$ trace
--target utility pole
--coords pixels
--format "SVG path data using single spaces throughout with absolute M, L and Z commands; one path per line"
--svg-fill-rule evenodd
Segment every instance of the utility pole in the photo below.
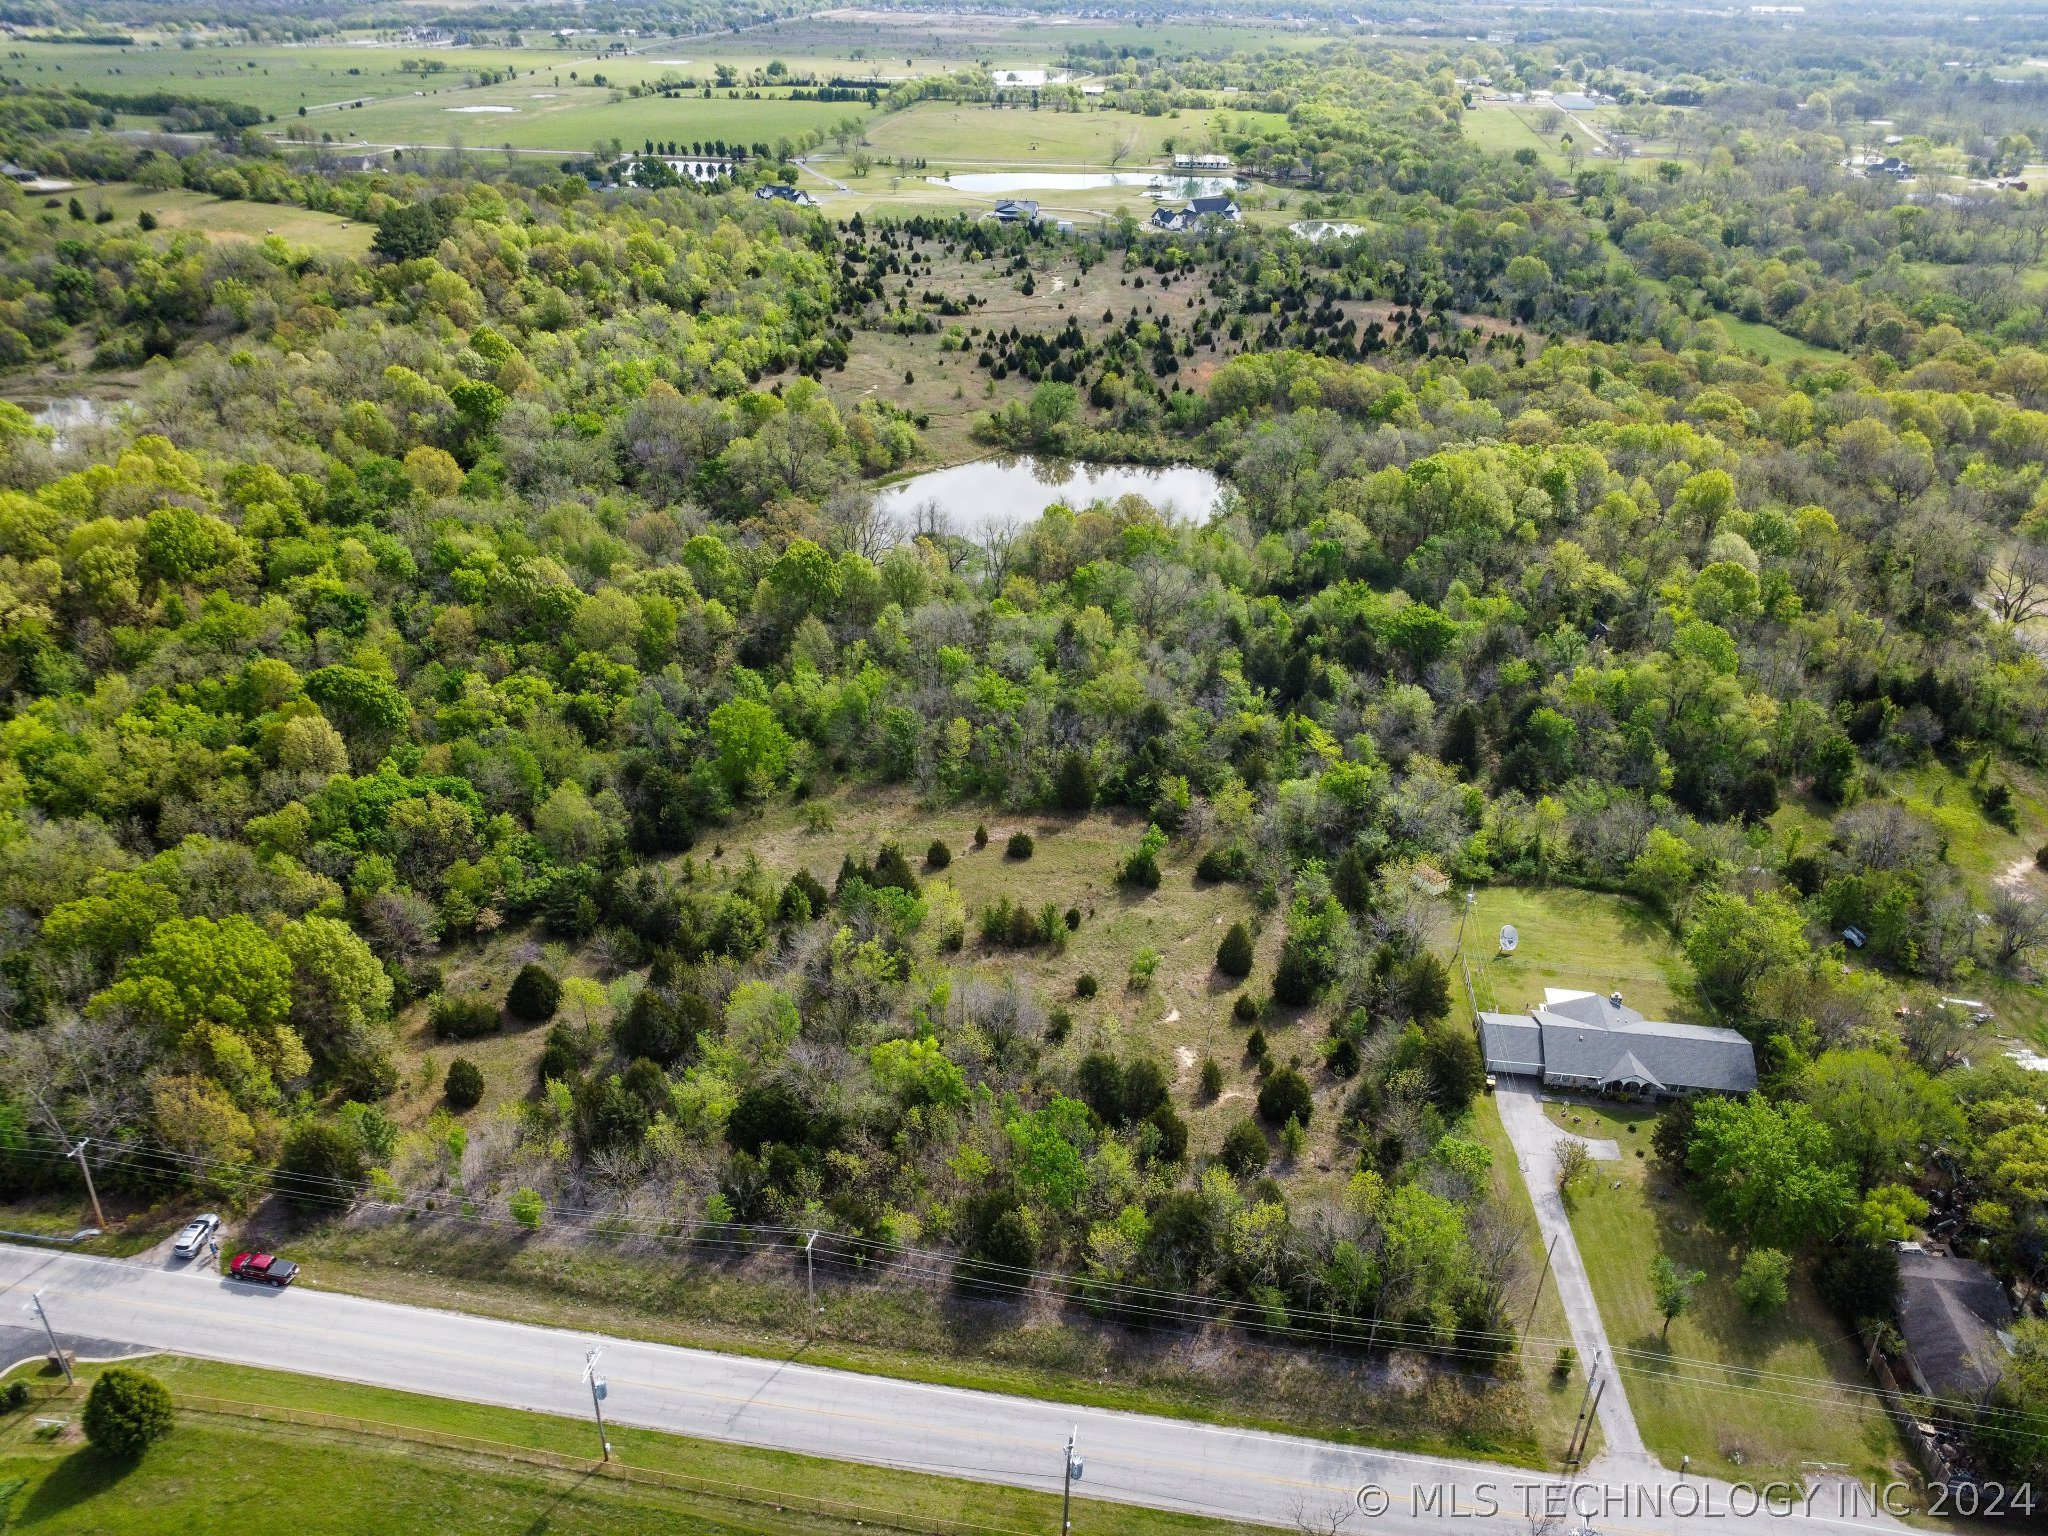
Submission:
M 583 1377 L 590 1386 L 594 1412 L 604 1459 L 607 1463 L 610 1458 L 610 1448 L 602 1413 L 602 1401 L 608 1394 L 607 1382 L 596 1372 L 597 1363 L 602 1353 L 602 1347 L 594 1347 L 588 1352 Z
M 1592 1400 L 1596 1383 L 1600 1373 L 1597 1362 L 1588 1370 L 1588 1376 L 1580 1407 L 1575 1417 L 1574 1427 L 1569 1441 L 1565 1460 L 1568 1465 L 1572 1462 L 1577 1446 L 1581 1427 L 1586 1421 L 1588 1407 Z
M 76 1156 L 87 1185 L 89 1195 L 95 1214 L 95 1222 L 103 1232 L 107 1225 L 96 1191 L 85 1154 L 90 1141 L 82 1138 L 70 1151 Z
M 808 1236 L 804 1249 L 806 1261 L 807 1296 L 807 1333 L 814 1325 L 813 1321 L 818 1311 L 815 1300 L 813 1249 L 819 1235 L 818 1231 L 812 1231 Z
M 1476 893 L 1473 889 L 1468 888 L 1466 899 L 1461 911 L 1460 923 L 1454 953 L 1462 954 L 1462 940 L 1466 919 L 1476 902 Z
M 1590 1431 L 1597 1417 L 1598 1404 L 1604 1395 L 1605 1381 L 1603 1377 L 1593 1395 L 1591 1409 L 1584 1423 L 1580 1428 L 1580 1437 L 1574 1447 L 1571 1459 L 1573 1465 L 1577 1465 L 1583 1456 L 1585 1446 L 1590 1443 Z
M 66 1145 L 65 1156 L 77 1158 L 86 1182 L 98 1226 L 103 1232 L 107 1225 L 84 1154 L 91 1138 L 83 1138 L 73 1145 L 63 1127 L 39 1093 L 34 1094 L 37 1105 L 56 1134 L 56 1139 Z
M 76 1384 L 70 1361 L 59 1345 L 56 1336 L 42 1304 L 42 1290 L 35 1291 L 24 1311 L 32 1311 L 44 1326 L 48 1337 L 52 1356 L 57 1360 L 64 1374 L 68 1388 Z
M 1062 1512 L 1062 1536 L 1071 1536 L 1070 1502 L 1072 1484 L 1083 1477 L 1083 1462 L 1075 1455 L 1078 1430 L 1076 1426 L 1071 1429 L 1065 1448 Z

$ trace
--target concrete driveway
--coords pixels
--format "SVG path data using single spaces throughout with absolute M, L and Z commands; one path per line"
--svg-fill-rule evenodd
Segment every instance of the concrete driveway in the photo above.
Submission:
M 1552 1251 L 1550 1272 L 1582 1363 L 1589 1371 L 1597 1361 L 1607 1386 L 1599 1401 L 1598 1416 L 1605 1443 L 1599 1465 L 1613 1463 L 1626 1470 L 1658 1465 L 1647 1449 L 1637 1427 L 1569 1220 L 1558 1190 L 1557 1143 L 1569 1136 L 1543 1116 L 1538 1087 L 1530 1079 L 1500 1078 L 1495 1096 L 1502 1123 L 1515 1149 L 1518 1164 L 1530 1196 L 1543 1242 Z

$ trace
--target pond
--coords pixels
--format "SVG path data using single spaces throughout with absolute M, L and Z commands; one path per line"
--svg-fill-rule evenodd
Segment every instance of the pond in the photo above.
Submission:
M 877 500 L 878 509 L 899 529 L 916 524 L 920 510 L 934 505 L 953 531 L 973 535 L 991 527 L 1015 526 L 1036 519 L 1047 507 L 1059 502 L 1075 508 L 1131 494 L 1142 496 L 1163 513 L 1182 520 L 1203 520 L 1215 509 L 1224 485 L 1211 472 L 1191 466 L 1148 467 L 1086 464 L 1027 455 L 982 460 L 929 472 L 883 490 Z
M 83 396 L 76 396 L 51 400 L 33 408 L 30 413 L 36 424 L 54 429 L 53 447 L 63 448 L 77 431 L 101 424 L 109 419 L 115 407 L 107 402 Z
M 1002 195 L 1030 191 L 1080 191 L 1112 187 L 1142 187 L 1162 197 L 1189 197 L 1219 195 L 1240 191 L 1246 184 L 1233 177 L 1184 177 L 1154 172 L 1136 171 L 1132 172 L 1013 172 L 965 173 L 944 177 L 928 177 L 929 181 L 965 192 Z

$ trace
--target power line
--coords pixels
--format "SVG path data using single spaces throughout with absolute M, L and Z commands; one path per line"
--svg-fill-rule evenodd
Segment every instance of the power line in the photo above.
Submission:
M 1238 1332 L 1277 1335 L 1326 1353 L 1341 1322 L 1349 1343 L 1381 1339 L 1437 1357 L 1495 1363 L 1509 1347 L 1572 1344 L 1572 1339 L 1499 1330 L 1459 1330 L 1463 1338 L 1504 1343 L 1503 1349 L 1472 1348 L 1444 1342 L 1422 1326 L 1383 1318 L 1367 1327 L 1368 1340 L 1355 1337 L 1361 1321 L 1347 1314 L 1327 1314 L 1324 1324 L 1246 1323 L 1235 1300 L 963 1258 L 940 1250 L 887 1246 L 859 1236 L 761 1223 L 731 1223 L 728 1235 L 681 1234 L 648 1229 L 644 1219 L 588 1207 L 549 1205 L 555 1223 L 587 1233 L 602 1223 L 652 1241 L 747 1256 L 800 1247 L 813 1234 L 857 1251 L 848 1256 L 827 1245 L 819 1257 L 864 1272 L 905 1274 L 933 1283 L 959 1279 L 961 1266 L 969 1267 L 965 1282 L 982 1296 L 1023 1297 L 1041 1282 L 1067 1303 L 1182 1327 L 1205 1322 Z M 101 1160 L 123 1163 L 156 1177 L 188 1176 L 205 1169 L 225 1169 L 287 1196 L 344 1210 L 360 1206 L 391 1213 L 436 1215 L 499 1230 L 529 1232 L 522 1224 L 474 1210 L 446 1212 L 408 1200 L 388 1201 L 368 1195 L 366 1186 L 322 1176 L 261 1169 L 143 1142 L 99 1143 Z M 1611 1351 L 1645 1376 L 1717 1391 L 1785 1401 L 1848 1406 L 1842 1398 L 1884 1401 L 1885 1394 L 1876 1387 L 1818 1381 L 1790 1373 L 1622 1346 Z M 2017 1417 L 2018 1410 L 1930 1397 L 1924 1420 L 1966 1428 L 1986 1417 Z M 22 1147 L 16 1153 L 59 1165 L 71 1161 L 63 1152 Z M 1277 1353 L 1296 1352 L 1258 1338 L 1241 1337 L 1241 1345 Z M 56 1139 L 27 1131 L 24 1138 L 59 1145 Z

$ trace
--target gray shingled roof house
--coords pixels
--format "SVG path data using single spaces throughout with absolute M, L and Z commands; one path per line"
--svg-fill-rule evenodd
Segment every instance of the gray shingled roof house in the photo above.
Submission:
M 1897 1313 L 1907 1367 L 1917 1390 L 1929 1396 L 1971 1402 L 1981 1401 L 2002 1373 L 2008 1351 L 2000 1333 L 2012 1322 L 2012 1310 L 2005 1289 L 1986 1267 L 1974 1261 L 1926 1251 L 1916 1246 L 1899 1248 L 1900 1289 Z
M 1489 1074 L 1537 1077 L 1547 1085 L 1657 1097 L 1677 1097 L 1705 1091 L 1739 1093 L 1755 1089 L 1757 1078 L 1751 1045 L 1735 1030 L 1647 1020 L 1614 993 L 1605 997 L 1580 990 L 1546 988 L 1544 1000 L 1527 1014 L 1479 1013 L 1481 1044 Z

